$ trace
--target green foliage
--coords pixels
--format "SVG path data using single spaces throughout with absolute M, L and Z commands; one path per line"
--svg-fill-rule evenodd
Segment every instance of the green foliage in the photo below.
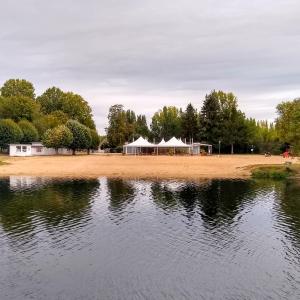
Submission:
M 92 129 L 95 129 L 95 125 L 93 119 L 91 109 L 87 102 L 80 95 L 70 92 L 64 92 L 57 87 L 53 87 L 46 90 L 42 95 L 37 98 L 38 103 L 40 103 L 41 107 L 41 111 L 45 114 L 52 114 L 57 111 L 63 112 L 67 117 L 67 119 L 74 119 Z
M 182 120 L 182 137 L 187 138 L 188 140 L 196 138 L 199 136 L 199 123 L 197 111 L 192 105 L 193 104 L 189 103 L 186 108 L 185 112 L 181 114 L 183 115 L 181 116 Z
M 94 150 L 98 150 L 98 148 L 100 144 L 100 138 L 96 130 L 90 129 L 91 141 L 91 143 L 90 148 Z
M 32 83 L 23 79 L 8 79 L 1 88 L 1 95 L 4 97 L 27 97 L 31 99 L 35 99 L 35 91 Z
M 38 115 L 39 111 L 39 106 L 36 102 L 36 101 L 26 96 L 12 96 L 8 97 L 5 97 L 1 99 L 0 104 L 0 117 L 13 119 L 15 121 L 19 121 L 23 119 L 28 119 L 26 120 L 32 121 Z
M 149 129 L 147 124 L 146 117 L 145 115 L 138 115 L 136 120 L 135 127 L 135 131 L 136 137 L 142 136 L 145 137 L 149 137 L 150 135 Z
M 220 113 L 221 111 L 218 92 L 214 91 L 207 95 L 206 96 L 203 105 L 201 109 L 200 120 L 200 138 L 205 141 L 209 142 L 216 145 L 221 138 L 222 136 L 222 130 L 221 117 Z
M 74 155 L 76 150 L 90 149 L 92 140 L 90 131 L 87 127 L 75 120 L 69 120 L 66 124 L 66 125 L 69 129 L 73 135 L 73 140 L 69 148 L 73 150 Z
M 280 103 L 277 107 L 277 112 L 279 116 L 276 121 L 276 127 L 278 131 L 279 136 L 283 141 L 292 145 L 293 149 L 296 153 L 300 153 L 300 99 L 296 99 L 294 100 Z
M 256 179 L 268 179 L 281 180 L 286 179 L 295 174 L 295 171 L 288 167 L 280 166 L 270 166 L 268 167 L 261 167 L 257 168 L 252 171 L 252 177 Z
M 62 108 L 61 110 L 66 114 L 68 115 L 69 119 L 73 119 L 92 129 L 95 129 L 95 125 L 93 120 L 92 118 L 92 114 L 91 109 L 87 102 L 79 95 L 75 94 L 71 92 L 67 92 L 66 94 L 65 92 Z
M 41 115 L 33 121 L 34 126 L 36 127 L 40 136 L 44 136 L 43 135 L 47 130 L 55 127 L 59 125 L 62 125 L 66 123 L 68 119 L 68 116 L 64 113 L 61 111 L 54 111 L 53 113 L 46 115 Z
M 16 143 L 20 142 L 22 140 L 23 136 L 22 130 L 20 128 L 13 120 L 9 119 L 1 119 L 0 122 L 0 148 L 5 149 L 7 149 L 9 144 Z
M 27 120 L 21 120 L 18 124 L 18 125 L 22 131 L 23 135 L 22 139 L 21 140 L 22 143 L 29 143 L 38 141 L 39 136 L 37 130 L 32 123 Z
M 111 106 L 109 110 L 108 119 L 109 124 L 107 130 L 106 128 L 107 134 L 107 139 L 110 146 L 113 147 L 119 146 L 124 144 L 126 140 L 126 136 L 128 136 L 127 127 L 127 121 L 125 112 L 123 108 L 123 105 L 116 104 L 116 105 Z
M 43 144 L 44 145 L 49 148 L 55 148 L 56 150 L 60 148 L 69 148 L 73 141 L 73 135 L 69 128 L 64 125 L 60 125 L 56 127 L 51 129 L 48 129 L 45 133 L 42 140 Z
M 63 91 L 56 87 L 51 87 L 53 88 L 48 88 L 41 96 L 37 97 L 37 102 L 40 103 L 42 113 L 46 114 L 50 114 L 55 111 L 62 111 L 63 107 L 64 97 L 65 95 Z
M 154 138 L 158 140 L 163 138 L 168 139 L 169 139 L 174 136 L 176 137 L 180 137 L 182 132 L 181 123 L 181 113 L 176 107 L 172 106 L 166 107 L 168 106 L 164 106 L 163 109 L 156 112 L 152 118 L 152 122 L 150 126 L 153 134 Z

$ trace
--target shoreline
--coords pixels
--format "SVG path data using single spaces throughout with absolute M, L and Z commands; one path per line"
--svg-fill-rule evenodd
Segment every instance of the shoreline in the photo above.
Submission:
M 96 178 L 101 177 L 135 179 L 175 179 L 188 180 L 211 179 L 246 179 L 251 177 L 251 170 L 255 167 L 265 165 L 283 165 L 287 160 L 279 156 L 264 157 L 263 155 L 221 155 L 219 158 L 217 155 L 209 156 L 124 156 L 116 154 L 90 154 L 92 155 L 60 156 L 11 157 L 7 156 L 0 156 L 0 177 L 15 176 L 27 176 L 61 178 Z M 297 162 L 297 158 L 288 161 Z

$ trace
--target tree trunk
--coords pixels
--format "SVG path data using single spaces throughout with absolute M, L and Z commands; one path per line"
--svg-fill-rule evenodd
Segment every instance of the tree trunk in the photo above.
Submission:
M 234 154 L 234 145 L 235 144 L 231 143 L 231 154 Z
M 90 152 L 90 149 L 87 149 L 87 153 L 89 156 Z
M 72 149 L 72 155 L 75 155 L 75 149 Z

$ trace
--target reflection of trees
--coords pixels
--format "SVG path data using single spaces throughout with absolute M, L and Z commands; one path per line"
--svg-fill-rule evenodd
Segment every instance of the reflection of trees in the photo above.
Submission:
M 253 185 L 251 181 L 214 180 L 201 183 L 187 183 L 180 185 L 175 189 L 173 188 L 169 188 L 167 183 L 161 182 L 157 182 L 153 183 L 151 189 L 153 201 L 160 207 L 166 210 L 170 210 L 179 207 L 185 209 L 187 218 L 192 218 L 195 212 L 199 213 L 205 223 L 214 226 L 227 220 L 232 220 L 239 210 L 244 197 L 248 193 L 253 189 Z
M 9 180 L 0 180 L 0 223 L 3 229 L 11 238 L 16 237 L 18 238 L 29 239 L 35 235 L 34 231 L 38 224 L 43 224 L 47 229 L 50 234 L 54 231 L 63 230 L 67 227 L 79 222 L 89 214 L 90 206 L 90 201 L 94 193 L 98 190 L 99 184 L 98 180 L 50 180 L 47 184 L 43 183 L 40 187 L 36 185 L 31 190 L 30 188 L 16 191 L 10 190 L 9 185 Z M 18 232 L 23 234 L 18 236 Z
M 115 214 L 120 214 L 126 207 L 129 203 L 133 201 L 135 194 L 135 190 L 132 184 L 128 181 L 120 179 L 109 179 L 108 177 L 107 182 L 107 188 L 108 190 L 110 203 L 109 208 L 111 211 L 117 213 Z
M 290 181 L 283 183 L 279 186 L 277 184 L 276 188 L 277 196 L 280 200 L 278 204 L 281 211 L 278 215 L 279 220 L 278 223 L 283 226 L 278 226 L 284 233 L 288 238 L 290 238 L 292 243 L 297 245 L 298 249 L 300 245 L 300 182 L 295 180 L 296 181 Z

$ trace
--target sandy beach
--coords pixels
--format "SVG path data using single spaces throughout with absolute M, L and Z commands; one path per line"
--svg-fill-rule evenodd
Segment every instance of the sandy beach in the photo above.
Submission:
M 0 176 L 16 175 L 33 176 L 70 177 L 97 177 L 101 176 L 131 178 L 160 178 L 164 179 L 168 178 L 187 179 L 216 178 L 244 178 L 250 176 L 251 166 L 271 164 L 282 164 L 286 161 L 280 156 L 265 157 L 262 155 L 243 155 L 199 156 L 131 156 L 96 154 L 91 155 L 61 156 L 27 157 L 16 157 L 0 156 L 0 160 L 5 164 L 0 164 Z

